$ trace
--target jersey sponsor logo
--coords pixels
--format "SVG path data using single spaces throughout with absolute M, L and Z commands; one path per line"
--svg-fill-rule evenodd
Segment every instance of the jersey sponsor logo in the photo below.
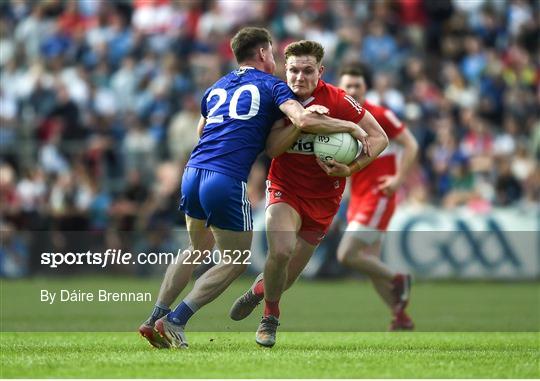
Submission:
M 314 143 L 315 135 L 311 134 L 302 134 L 287 152 L 289 153 L 310 154 L 314 154 Z

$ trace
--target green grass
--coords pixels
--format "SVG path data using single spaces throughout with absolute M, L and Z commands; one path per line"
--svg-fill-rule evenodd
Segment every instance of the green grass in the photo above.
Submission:
M 1 281 L 0 300 L 0 378 L 321 378 L 540 378 L 540 286 L 538 282 L 510 283 L 484 283 L 420 282 L 414 286 L 410 310 L 418 329 L 413 333 L 386 333 L 390 314 L 366 281 L 354 280 L 299 282 L 283 297 L 281 326 L 276 347 L 271 349 L 259 348 L 254 341 L 254 334 L 260 315 L 260 310 L 242 322 L 233 322 L 226 316 L 231 303 L 250 283 L 250 278 L 237 280 L 220 298 L 197 313 L 188 326 L 189 349 L 184 351 L 155 350 L 133 332 L 151 309 L 151 303 L 63 303 L 50 306 L 39 302 L 39 290 L 43 288 L 52 290 L 67 289 L 125 291 L 155 291 L 159 286 L 159 279 L 145 279 L 97 277 L 41 278 L 13 281 Z
M 62 288 L 68 289 L 95 290 L 102 288 L 112 291 L 149 291 L 156 295 L 161 279 L 138 279 L 122 277 L 102 277 L 68 277 L 51 279 L 41 278 L 13 281 L 1 281 L 0 302 L 1 331 L 108 331 L 123 332 L 132 331 L 149 313 L 153 303 L 98 303 L 57 303 L 50 305 L 40 302 L 40 289 L 58 290 Z M 418 331 L 436 332 L 447 331 L 478 331 L 513 332 L 540 331 L 540 282 L 512 283 L 491 283 L 419 282 L 413 286 L 412 297 L 409 310 L 414 318 Z M 280 331 L 326 331 L 377 332 L 386 331 L 390 319 L 388 309 L 376 296 L 370 284 L 366 281 L 350 279 L 335 281 L 299 281 L 285 295 L 281 303 L 282 318 Z M 254 332 L 261 314 L 261 309 L 242 322 L 234 322 L 228 318 L 228 311 L 233 301 L 249 287 L 252 277 L 246 277 L 238 280 L 217 300 L 200 310 L 190 322 L 190 331 L 230 332 Z
M 3 333 L 1 343 L 2 378 L 22 377 L 29 378 L 53 377 L 58 378 L 265 378 L 535 378 L 540 377 L 539 364 L 539 333 L 531 333 L 298 333 L 286 332 L 279 334 L 279 344 L 271 349 L 259 348 L 255 345 L 252 333 L 190 333 L 191 348 L 182 351 L 156 350 L 148 347 L 141 339 L 130 333 Z

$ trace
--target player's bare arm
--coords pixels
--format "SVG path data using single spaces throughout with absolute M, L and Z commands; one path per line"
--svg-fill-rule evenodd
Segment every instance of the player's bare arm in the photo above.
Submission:
M 290 125 L 286 126 L 285 119 L 280 119 L 274 124 L 268 137 L 266 142 L 266 146 L 265 151 L 268 156 L 272 158 L 276 157 L 280 155 L 286 151 L 297 140 L 300 135 L 300 131 L 296 128 Z
M 403 147 L 403 153 L 398 165 L 397 173 L 392 176 L 382 176 L 378 178 L 379 183 L 378 187 L 385 195 L 389 196 L 393 194 L 399 187 L 401 185 L 408 174 L 415 160 L 418 150 L 418 143 L 414 137 L 408 129 L 404 129 L 398 136 L 392 140 Z
M 282 134 L 286 136 L 290 139 L 290 144 L 280 147 L 281 152 L 275 156 L 286 151 L 295 142 L 297 137 L 302 133 L 325 134 L 341 132 L 345 132 L 349 133 L 358 140 L 361 141 L 366 155 L 371 156 L 371 143 L 368 139 L 369 134 L 360 126 L 350 121 L 333 118 L 322 114 L 323 110 L 321 105 L 313 105 L 317 107 L 305 109 L 298 101 L 290 100 L 280 105 L 281 111 L 292 121 L 292 126 L 286 126 L 292 131 L 276 131 L 276 134 Z M 272 136 L 273 130 L 270 136 Z
M 371 163 L 389 144 L 388 137 L 382 128 L 372 115 L 366 110 L 365 114 L 359 124 L 368 134 L 371 147 L 370 147 L 372 155 L 370 156 L 364 153 L 360 154 L 358 158 L 349 165 L 342 164 L 332 160 L 326 163 L 319 160 L 317 161 L 321 167 L 329 176 L 342 177 L 350 176 L 354 173 L 359 171 Z
M 289 118 L 294 126 L 301 132 L 312 133 L 316 134 L 321 133 L 328 133 L 345 132 L 352 133 L 359 129 L 359 126 L 352 122 L 333 118 L 323 115 L 318 112 L 313 112 L 303 107 L 299 102 L 293 100 L 289 100 L 280 105 L 281 111 Z
M 271 157 L 276 157 L 282 154 L 293 145 L 302 133 L 317 133 L 317 131 L 322 131 L 322 133 L 345 132 L 351 132 L 351 128 L 354 126 L 353 136 L 362 141 L 366 148 L 365 149 L 366 154 L 370 154 L 369 148 L 370 144 L 367 138 L 367 134 L 357 125 L 352 122 L 333 118 L 323 115 L 328 113 L 328 109 L 322 105 L 314 105 L 302 110 L 302 114 L 307 113 L 311 114 L 315 118 L 309 118 L 308 125 L 314 120 L 321 120 L 321 124 L 302 128 L 295 124 L 286 125 L 283 119 L 275 123 L 267 139 L 266 148 L 266 153 Z
M 206 117 L 205 119 L 202 115 L 201 118 L 199 120 L 197 128 L 198 136 L 201 137 L 203 132 L 203 130 L 206 124 Z

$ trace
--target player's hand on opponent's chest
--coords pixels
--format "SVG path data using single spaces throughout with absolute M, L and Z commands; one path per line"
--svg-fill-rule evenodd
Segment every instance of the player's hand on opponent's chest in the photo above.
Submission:
M 336 161 L 332 159 L 325 162 L 321 161 L 316 155 L 316 160 L 319 165 L 327 175 L 334 177 L 347 177 L 352 174 L 351 170 L 348 165 L 343 164 Z
M 322 115 L 326 115 L 329 113 L 329 109 L 326 107 L 322 105 L 315 104 L 306 108 L 306 110 L 311 111 L 309 112 L 316 113 Z

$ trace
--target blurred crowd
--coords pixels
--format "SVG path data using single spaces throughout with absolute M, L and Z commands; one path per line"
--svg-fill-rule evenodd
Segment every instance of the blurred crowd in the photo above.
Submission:
M 283 46 L 297 39 L 315 39 L 325 46 L 325 81 L 334 83 L 341 64 L 361 60 L 370 67 L 368 99 L 390 108 L 405 122 L 420 143 L 420 158 L 399 195 L 404 202 L 453 208 L 462 205 L 482 212 L 495 206 L 538 205 L 540 198 L 540 2 L 532 0 L 267 0 L 5 0 L 0 3 L 0 222 L 3 230 L 47 230 L 130 231 L 183 225 L 184 219 L 178 208 L 180 180 L 184 164 L 197 141 L 196 126 L 200 113 L 200 100 L 204 90 L 222 75 L 236 66 L 228 41 L 241 26 L 252 25 L 267 27 L 273 33 L 279 77 L 284 75 Z M 251 172 L 249 194 L 254 206 L 264 201 L 264 182 L 269 159 L 262 157 Z

